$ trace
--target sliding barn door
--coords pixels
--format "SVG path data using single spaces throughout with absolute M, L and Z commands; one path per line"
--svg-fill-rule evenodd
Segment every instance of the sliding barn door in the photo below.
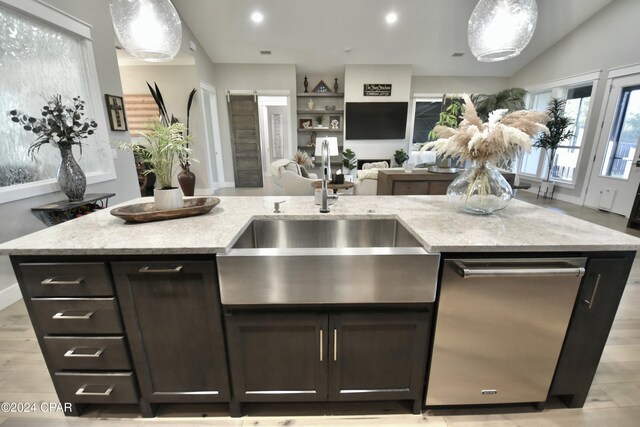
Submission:
M 235 182 L 235 187 L 263 187 L 261 159 L 260 136 L 258 114 L 258 104 L 254 96 L 244 96 L 236 95 L 230 97 L 228 106 Z

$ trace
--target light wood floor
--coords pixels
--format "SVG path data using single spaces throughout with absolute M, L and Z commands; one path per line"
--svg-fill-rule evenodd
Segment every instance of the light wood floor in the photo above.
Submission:
M 65 417 L 60 413 L 39 412 L 26 414 L 0 412 L 0 426 L 126 426 L 130 425 L 171 426 L 196 425 L 219 426 L 339 426 L 343 425 L 366 426 L 400 426 L 422 424 L 445 426 L 579 426 L 640 427 L 640 262 L 636 260 L 589 396 L 584 409 L 567 409 L 559 402 L 551 402 L 544 411 L 538 412 L 528 406 L 503 408 L 427 411 L 420 416 L 410 415 L 408 406 L 397 402 L 374 404 L 353 404 L 336 406 L 282 405 L 254 405 L 246 407 L 247 416 L 237 419 L 229 419 L 224 405 L 163 407 L 155 419 L 140 419 L 135 407 L 119 407 L 108 410 L 92 409 L 81 418 Z M 35 402 L 39 409 L 41 402 L 58 402 L 23 303 L 20 301 L 0 312 L 0 402 Z M 616 215 L 579 207 L 562 202 L 537 199 L 530 194 L 520 192 L 517 198 L 621 231 L 640 236 L 638 231 L 625 228 L 626 219 Z

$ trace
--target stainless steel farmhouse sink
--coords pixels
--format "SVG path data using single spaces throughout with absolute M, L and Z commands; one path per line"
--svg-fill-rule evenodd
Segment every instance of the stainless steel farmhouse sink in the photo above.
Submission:
M 395 219 L 349 219 L 303 220 L 275 219 L 271 220 L 253 220 L 229 252 L 218 256 L 218 269 L 222 304 L 228 305 L 316 304 L 426 303 L 435 301 L 439 254 L 429 254 L 410 232 Z

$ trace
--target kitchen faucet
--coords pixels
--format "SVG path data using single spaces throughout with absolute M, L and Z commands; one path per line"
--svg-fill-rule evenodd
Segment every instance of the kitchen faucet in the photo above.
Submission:
M 322 177 L 321 198 L 321 202 L 320 213 L 329 213 L 330 211 L 328 204 L 328 199 L 337 199 L 337 196 L 328 194 L 328 185 L 330 173 L 330 163 L 329 146 L 327 140 L 323 140 L 321 148 L 322 160 Z

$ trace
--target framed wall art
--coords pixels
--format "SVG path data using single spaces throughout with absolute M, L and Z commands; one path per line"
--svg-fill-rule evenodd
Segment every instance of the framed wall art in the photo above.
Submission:
M 111 130 L 114 131 L 126 131 L 128 130 L 125 111 L 124 106 L 123 98 L 119 96 L 105 94 L 105 97 Z

